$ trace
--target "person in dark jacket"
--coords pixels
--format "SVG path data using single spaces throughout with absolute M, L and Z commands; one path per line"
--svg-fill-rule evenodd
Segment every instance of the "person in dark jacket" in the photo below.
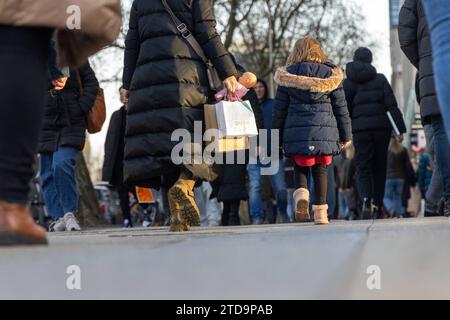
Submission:
M 445 207 L 446 214 L 450 216 L 450 170 L 447 162 L 450 157 L 450 144 L 446 134 L 445 128 L 441 113 L 438 99 L 436 95 L 433 62 L 433 52 L 430 34 L 422 0 L 406 0 L 401 9 L 398 29 L 400 44 L 404 53 L 411 62 L 417 69 L 419 74 L 418 93 L 422 121 L 424 125 L 431 125 L 433 131 L 433 135 L 437 166 L 441 175 L 444 187 Z
M 289 218 L 287 214 L 287 191 L 285 177 L 285 162 L 281 155 L 276 155 L 280 158 L 271 161 L 269 165 L 265 165 L 261 163 L 260 157 L 257 163 L 248 165 L 249 187 L 249 201 L 250 213 L 253 224 L 262 224 L 264 220 L 262 194 L 264 183 L 264 177 L 261 173 L 263 167 L 273 166 L 275 161 L 278 161 L 278 172 L 268 176 L 274 197 L 276 200 L 276 214 L 280 217 L 280 221 L 284 222 L 288 222 Z M 264 156 L 272 157 L 271 146 L 272 136 L 271 132 L 272 126 L 272 117 L 275 100 L 270 98 L 268 87 L 265 81 L 259 79 L 254 88 L 256 93 L 263 117 L 262 129 L 267 130 L 267 141 L 260 141 L 260 149 Z M 276 217 L 267 220 L 276 221 Z M 275 152 L 279 152 L 278 148 Z
M 171 212 L 171 231 L 186 231 L 193 225 L 199 225 L 200 216 L 192 191 L 198 178 L 192 172 L 174 165 L 171 159 L 171 151 L 178 141 L 171 141 L 172 132 L 177 129 L 185 129 L 192 133 L 194 129 L 194 121 L 203 121 L 203 105 L 213 100 L 204 62 L 178 30 L 162 1 L 135 0 L 132 5 L 124 59 L 123 86 L 129 96 L 129 105 L 127 119 L 124 171 L 124 178 L 127 183 L 147 187 L 160 188 L 163 181 L 170 187 L 168 195 Z M 237 71 L 216 30 L 216 21 L 211 0 L 201 0 L 183 1 L 167 0 L 167 3 L 178 18 L 184 23 L 191 34 L 199 43 L 206 55 L 211 61 L 229 91 L 235 92 L 237 87 Z
M 291 157 L 295 160 L 296 189 L 294 196 L 296 207 L 296 221 L 310 221 L 309 206 L 308 176 L 311 168 L 314 181 L 314 223 L 319 224 L 328 224 L 327 185 L 327 166 L 331 164 L 332 156 L 339 154 L 343 149 L 349 145 L 352 138 L 350 120 L 344 93 L 342 86 L 343 76 L 343 70 L 325 62 L 325 55 L 318 41 L 311 37 L 307 37 L 297 41 L 293 51 L 288 59 L 286 66 L 277 70 L 275 80 L 279 85 L 274 108 L 272 129 L 279 129 L 284 152 L 287 157 Z
M 388 151 L 388 156 L 385 193 L 384 198 L 384 204 L 387 211 L 391 217 L 396 216 L 397 218 L 406 217 L 406 207 L 403 205 L 402 198 L 408 176 L 407 168 L 412 167 L 407 150 L 396 138 L 392 137 L 390 143 Z
M 344 88 L 352 122 L 355 150 L 355 159 L 357 167 L 358 189 L 361 201 L 362 219 L 367 219 L 373 216 L 380 217 L 383 203 L 386 175 L 387 153 L 392 130 L 392 126 L 387 115 L 388 110 L 390 112 L 398 129 L 401 134 L 405 133 L 406 129 L 402 114 L 398 107 L 392 88 L 384 75 L 378 73 L 372 64 L 372 52 L 367 48 L 359 48 L 354 55 L 354 61 L 348 64 L 346 70 L 347 78 L 344 82 Z M 399 140 L 404 137 L 400 135 Z
M 108 182 L 115 187 L 118 192 L 123 220 L 123 228 L 131 228 L 132 226 L 130 211 L 130 205 L 129 196 L 130 188 L 124 184 L 123 173 L 123 165 L 125 142 L 126 116 L 127 108 L 127 103 L 125 100 L 124 93 L 121 87 L 120 91 L 120 99 L 123 105 L 120 109 L 114 112 L 111 117 L 109 126 L 105 142 L 105 155 L 102 176 L 102 180 Z
M 99 85 L 94 72 L 87 61 L 78 69 L 70 69 L 70 78 L 49 82 L 47 103 L 44 113 L 44 120 L 39 142 L 39 151 L 41 164 L 40 173 L 44 197 L 49 216 L 55 221 L 49 226 L 50 231 L 64 231 L 81 230 L 75 216 L 78 210 L 78 199 L 75 172 L 76 156 L 84 148 L 87 128 L 86 117 L 88 113 L 93 106 L 99 89 Z M 58 83 L 65 83 L 64 87 L 59 87 Z
M 246 152 L 246 161 L 242 164 L 235 163 L 231 164 L 225 163 L 221 169 L 222 171 L 218 180 L 218 188 L 217 197 L 218 201 L 223 202 L 222 225 L 229 226 L 240 225 L 241 223 L 239 215 L 240 202 L 248 199 L 248 193 L 246 188 L 247 174 L 248 152 Z M 249 101 L 252 106 L 254 112 L 257 128 L 260 129 L 263 127 L 263 119 L 262 110 L 257 98 L 256 93 L 254 89 L 250 89 L 248 93 L 241 99 L 244 101 Z M 246 72 L 245 68 L 235 62 L 236 61 L 233 55 L 231 55 L 238 71 L 239 76 Z M 235 162 L 238 156 L 237 152 L 234 152 L 234 156 Z M 223 159 L 227 159 L 227 154 L 225 154 Z

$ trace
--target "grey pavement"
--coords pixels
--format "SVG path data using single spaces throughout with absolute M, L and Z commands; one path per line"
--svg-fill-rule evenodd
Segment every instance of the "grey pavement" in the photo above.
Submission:
M 124 230 L 120 229 L 89 230 L 79 233 L 61 233 L 49 234 L 49 247 L 0 248 L 0 299 L 249 299 L 450 299 L 450 224 L 446 218 L 428 218 L 356 222 L 335 221 L 327 227 L 308 224 L 267 225 L 223 228 L 197 228 L 185 234 L 170 234 L 166 228 Z M 71 264 L 80 267 L 80 290 L 69 290 L 65 282 L 72 276 L 66 272 Z M 371 290 L 367 286 L 368 279 L 373 280 L 376 275 L 380 288 Z M 375 266 L 376 274 L 369 274 L 370 266 Z

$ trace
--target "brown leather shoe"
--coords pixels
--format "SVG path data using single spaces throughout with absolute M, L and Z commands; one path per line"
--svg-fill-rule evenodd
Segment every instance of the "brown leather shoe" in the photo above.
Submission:
M 8 203 L 6 202 L 0 201 L 0 246 L 17 245 L 40 245 L 47 244 L 46 233 L 45 229 L 42 228 L 35 224 L 28 208 L 22 205 Z

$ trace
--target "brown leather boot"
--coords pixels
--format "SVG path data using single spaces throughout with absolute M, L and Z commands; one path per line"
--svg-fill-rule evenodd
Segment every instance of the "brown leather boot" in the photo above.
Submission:
M 309 204 L 310 196 L 308 189 L 302 188 L 298 188 L 300 189 L 295 190 L 294 194 L 293 194 L 296 211 L 295 212 L 295 218 L 297 222 L 310 222 Z
M 324 225 L 329 224 L 328 215 L 328 205 L 326 204 L 324 205 L 314 205 L 312 206 L 314 214 L 314 223 L 317 225 Z
M 41 228 L 40 226 L 36 225 L 32 218 L 29 210 L 26 206 L 8 203 L 0 200 L 0 246 L 15 245 L 40 245 L 47 244 L 46 233 L 45 229 Z
M 179 179 L 172 188 L 169 189 L 168 196 L 169 205 L 171 213 L 171 224 L 170 231 L 175 232 L 189 231 L 190 226 L 196 226 L 200 224 L 200 212 L 195 201 L 193 190 L 195 184 L 195 180 L 187 178 L 185 174 L 181 174 Z

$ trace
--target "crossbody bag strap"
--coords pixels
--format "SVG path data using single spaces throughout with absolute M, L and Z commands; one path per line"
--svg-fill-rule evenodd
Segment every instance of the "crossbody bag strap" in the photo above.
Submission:
M 192 48 L 208 67 L 212 66 L 210 61 L 206 56 L 201 46 L 192 34 L 188 28 L 186 24 L 179 20 L 169 5 L 166 0 L 161 0 L 166 10 L 169 14 L 178 31 L 182 36 L 190 45 Z

